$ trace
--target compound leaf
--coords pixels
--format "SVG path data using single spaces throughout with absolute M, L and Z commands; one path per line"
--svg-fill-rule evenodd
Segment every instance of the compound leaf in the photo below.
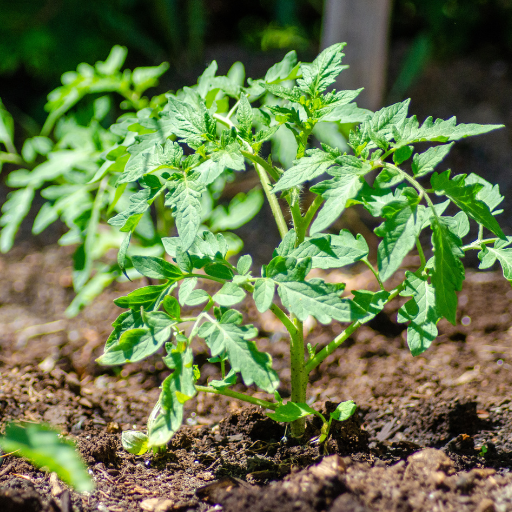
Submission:
M 438 332 L 436 324 L 441 317 L 437 314 L 435 291 L 432 285 L 428 284 L 428 279 L 425 275 L 419 277 L 414 273 L 407 271 L 405 275 L 405 290 L 400 293 L 400 296 L 413 297 L 401 307 L 398 313 L 397 321 L 401 323 L 410 322 L 407 329 L 407 342 L 413 356 L 419 355 L 429 348 L 433 340 L 437 337 Z

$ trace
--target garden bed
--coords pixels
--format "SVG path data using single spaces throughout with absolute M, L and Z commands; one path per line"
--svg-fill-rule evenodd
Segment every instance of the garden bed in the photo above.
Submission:
M 458 326 L 440 322 L 440 335 L 428 351 L 414 359 L 405 345 L 402 326 L 395 322 L 400 301 L 389 304 L 385 312 L 359 330 L 313 374 L 308 394 L 317 406 L 328 408 L 343 400 L 354 399 L 359 407 L 352 420 L 334 425 L 328 443 L 320 446 L 314 442 L 319 426 L 313 421 L 307 429 L 311 442 L 300 445 L 258 408 L 246 408 L 226 397 L 200 395 L 186 403 L 187 423 L 171 441 L 166 454 L 137 456 L 126 453 L 120 444 L 121 430 L 143 429 L 166 372 L 158 356 L 115 370 L 98 367 L 93 361 L 98 357 L 118 311 L 111 301 L 139 284 L 116 284 L 74 320 L 59 315 L 72 298 L 70 256 L 67 248 L 48 247 L 39 253 L 20 247 L 0 261 L 0 317 L 1 341 L 0 408 L 2 424 L 11 419 L 48 422 L 75 439 L 97 485 L 94 493 L 78 495 L 49 474 L 34 469 L 28 462 L 6 455 L 0 468 L 0 509 L 22 511 L 223 511 L 371 511 L 376 510 L 425 511 L 440 510 L 496 512 L 512 510 L 512 397 L 512 329 L 512 289 L 499 273 L 469 272 L 459 299 Z M 258 346 L 273 355 L 274 366 L 283 377 L 279 391 L 286 399 L 289 386 L 287 341 L 270 312 L 260 316 L 255 309 L 245 309 L 245 318 L 259 328 Z M 310 339 L 323 346 L 341 331 L 341 326 L 308 325 Z M 199 343 L 193 348 L 204 381 L 217 372 Z M 371 277 L 354 269 L 354 274 L 344 276 L 349 288 Z

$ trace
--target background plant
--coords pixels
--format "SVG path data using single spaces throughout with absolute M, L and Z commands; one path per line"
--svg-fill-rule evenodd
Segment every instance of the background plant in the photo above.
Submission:
M 324 50 L 311 64 L 297 64 L 293 53 L 269 70 L 263 80 L 252 80 L 240 93 L 227 115 L 217 113 L 215 104 L 188 87 L 162 107 L 158 131 L 149 135 L 159 159 L 151 167 L 139 164 L 121 174 L 119 181 L 132 172 L 156 193 L 162 193 L 175 219 L 179 236 L 161 239 L 166 252 L 174 263 L 158 257 L 132 256 L 132 264 L 139 273 L 162 283 L 140 288 L 114 302 L 127 310 L 118 317 L 98 363 L 109 366 L 138 361 L 165 347 L 164 363 L 173 371 L 163 382 L 160 398 L 148 420 L 148 435 L 129 432 L 124 434 L 125 447 L 137 453 L 165 444 L 182 423 L 184 403 L 200 392 L 225 395 L 270 409 L 272 418 L 291 423 L 292 436 L 303 436 L 305 418 L 313 413 L 323 420 L 321 442 L 326 438 L 332 419 L 347 419 L 356 409 L 352 401 L 341 403 L 328 420 L 307 404 L 308 375 L 355 331 L 399 295 L 409 298 L 399 311 L 398 322 L 408 323 L 406 339 L 413 356 L 426 350 L 437 335 L 437 323 L 442 317 L 455 324 L 458 296 L 464 277 L 463 255 L 470 250 L 477 250 L 483 269 L 499 260 L 509 281 L 512 259 L 511 238 L 505 236 L 495 218 L 502 199 L 498 188 L 473 174 L 451 176 L 451 171 L 433 172 L 452 148 L 454 141 L 500 128 L 496 125 L 457 124 L 455 117 L 446 120 L 427 118 L 421 125 L 415 116 L 408 117 L 408 99 L 373 113 L 359 110 L 353 102 L 360 91 L 327 91 L 342 69 L 343 43 Z M 225 237 L 200 228 L 200 198 L 204 183 L 217 179 L 225 166 L 243 170 L 247 162 L 255 168 L 282 239 L 271 260 L 253 275 L 251 255 L 242 255 L 234 265 L 229 260 Z M 257 328 L 243 323 L 243 315 L 233 307 L 250 295 L 260 313 L 270 309 L 290 333 L 291 400 L 284 404 L 277 391 L 279 383 L 270 355 L 257 349 Z M 383 223 L 374 230 L 381 239 L 376 269 L 368 259 L 368 246 L 363 237 L 343 230 L 337 235 L 328 229 L 346 208 L 359 203 Z M 343 295 L 345 284 L 307 277 L 312 268 L 338 269 L 361 260 L 373 271 L 379 291 L 353 290 L 351 296 Z M 319 122 L 356 123 L 358 115 L 363 120 L 350 132 L 349 143 L 353 156 L 327 144 L 314 148 L 309 147 L 310 135 Z M 285 172 L 260 155 L 263 143 L 280 130 L 288 130 L 296 141 L 296 159 Z M 304 346 L 303 323 L 310 314 L 321 323 L 342 322 L 348 326 L 325 347 Z M 203 339 L 219 369 L 219 379 L 200 386 L 200 372 L 194 364 L 191 343 L 196 338 Z M 415 272 L 407 271 L 399 286 L 385 285 L 400 267 L 405 256 L 416 249 L 420 263 Z M 253 385 L 275 397 L 265 401 L 232 389 L 240 377 L 246 386 Z M 470 218 L 479 225 L 478 239 L 466 245 L 461 240 L 468 234 Z M 199 280 L 219 283 L 219 288 L 213 295 L 197 285 Z M 315 198 L 309 205 L 303 201 L 302 189 L 308 181 Z M 426 228 L 432 231 L 432 243 L 425 247 L 419 236 Z M 290 230 L 282 211 L 283 200 L 291 212 L 292 226 Z M 205 80 L 214 80 L 210 67 L 199 80 L 199 90 Z M 199 314 L 186 314 L 183 308 L 203 306 Z M 439 143 L 425 150 L 419 142 Z M 455 207 L 461 210 L 456 215 L 446 214 Z M 366 179 L 375 176 L 372 187 Z M 330 178 L 318 181 L 326 173 Z
M 70 229 L 58 242 L 63 245 L 77 244 L 74 260 L 73 283 L 77 296 L 66 312 L 70 315 L 75 314 L 124 271 L 131 271 L 104 257 L 111 248 L 119 249 L 124 239 L 128 243 L 131 238 L 142 251 L 156 255 L 162 255 L 161 237 L 169 235 L 173 226 L 173 218 L 162 211 L 163 204 L 151 189 L 151 183 L 141 182 L 144 188 L 131 204 L 128 198 L 138 187 L 136 179 L 124 176 L 122 186 L 116 188 L 117 173 L 147 157 L 139 151 L 151 149 L 148 135 L 158 130 L 158 114 L 167 98 L 163 94 L 149 98 L 143 95 L 148 88 L 156 86 L 159 78 L 168 68 L 168 64 L 121 71 L 128 51 L 116 45 L 105 62 L 97 62 L 94 67 L 82 62 L 75 72 L 65 73 L 62 78 L 62 86 L 51 92 L 46 105 L 48 116 L 39 134 L 24 140 L 21 150 L 17 150 L 12 116 L 0 102 L 0 142 L 5 147 L 0 153 L 0 164 L 9 163 L 24 167 L 9 173 L 6 184 L 17 190 L 10 193 L 2 208 L 0 240 L 0 251 L 10 251 L 20 225 L 30 209 L 38 190 L 46 201 L 38 212 L 31 231 L 38 235 L 59 218 Z M 251 219 L 261 206 L 263 198 L 259 189 L 236 195 L 227 206 L 216 205 L 224 186 L 232 177 L 226 173 L 213 184 L 205 184 L 201 220 L 214 232 L 236 228 Z M 225 81 L 235 88 L 243 69 L 236 65 Z M 124 212 L 112 218 L 112 213 L 122 212 L 127 209 L 138 214 L 126 226 Z M 235 252 L 241 248 L 241 241 L 233 235 L 229 235 L 230 249 Z M 149 212 L 153 201 L 160 212 L 156 226 Z M 120 107 L 128 111 L 112 125 L 119 107 L 115 102 L 121 97 Z M 219 107 L 228 106 L 221 92 L 217 97 Z M 126 238 L 118 229 L 129 234 Z

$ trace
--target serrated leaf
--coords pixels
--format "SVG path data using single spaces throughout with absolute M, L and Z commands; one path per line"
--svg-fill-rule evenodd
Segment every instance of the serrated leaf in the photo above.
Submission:
M 477 193 L 476 198 L 481 201 L 482 201 L 488 206 L 490 211 L 495 215 L 502 212 L 504 210 L 495 211 L 496 207 L 503 202 L 504 198 L 500 193 L 499 189 L 499 185 L 493 185 L 476 174 L 472 173 L 466 177 L 465 181 L 466 185 L 479 184 L 482 188 Z
M 163 312 L 150 312 L 145 315 L 144 323 L 139 327 L 125 330 L 114 340 L 107 344 L 104 354 L 97 359 L 98 364 L 107 366 L 123 364 L 127 362 L 137 362 L 154 353 L 171 337 L 171 327 L 177 323 Z
M 148 450 L 148 436 L 142 432 L 130 430 L 122 432 L 121 440 L 123 448 L 128 452 L 137 455 L 144 455 Z
M 341 65 L 342 58 L 344 57 L 342 50 L 347 43 L 337 43 L 327 48 L 320 53 L 311 64 L 301 64 L 302 78 L 297 80 L 298 85 L 302 91 L 307 93 L 314 97 L 319 93 L 323 92 L 328 86 L 335 82 L 337 77 L 344 68 L 345 70 L 348 66 Z
M 73 487 L 78 492 L 91 492 L 94 488 L 94 484 L 88 473 L 85 465 L 78 455 L 74 443 L 69 440 L 60 437 L 59 433 L 46 426 L 34 423 L 22 425 L 8 423 L 5 429 L 5 433 L 0 439 L 0 445 L 5 453 L 9 453 L 15 456 L 26 458 L 36 466 L 41 468 L 46 467 L 48 472 L 55 472 L 61 480 Z
M 227 321 L 225 312 L 220 322 L 202 324 L 199 335 L 204 338 L 214 357 L 225 352 L 228 356 L 231 367 L 235 372 L 241 373 L 244 383 L 248 386 L 254 383 L 263 390 L 269 393 L 273 393 L 279 385 L 279 380 L 276 373 L 272 368 L 272 359 L 267 353 L 259 352 L 251 339 L 257 335 L 257 330 L 250 326 L 242 326 Z M 235 315 L 234 319 L 237 323 L 239 316 Z
M 289 401 L 285 404 L 279 405 L 274 412 L 266 414 L 275 421 L 280 422 L 285 422 L 287 423 L 292 422 L 300 418 L 303 418 L 315 414 L 317 414 L 315 410 L 305 403 L 298 403 Z
M 357 407 L 354 401 L 350 400 L 349 401 L 341 402 L 337 407 L 330 415 L 330 419 L 338 421 L 345 421 L 351 417 L 354 414 Z
M 358 319 L 360 323 L 365 323 L 371 320 L 379 313 L 380 313 L 387 302 L 390 294 L 386 290 L 381 290 L 377 292 L 373 292 L 366 290 L 358 290 L 360 291 L 353 290 L 354 297 L 353 302 L 361 308 L 365 313 L 365 315 Z
M 414 117 L 404 119 L 398 129 L 399 140 L 396 142 L 401 145 L 424 141 L 439 142 L 443 142 L 456 141 L 469 136 L 473 136 L 483 134 L 503 127 L 503 125 L 457 124 L 455 116 L 447 120 L 438 119 L 434 121 L 432 117 L 428 117 L 420 127 L 415 115 Z
M 507 241 L 500 240 L 494 243 L 494 246 L 483 245 L 481 251 L 477 254 L 481 262 L 479 266 L 480 269 L 485 269 L 491 267 L 495 262 L 497 258 L 502 267 L 504 278 L 511 282 L 512 282 L 512 248 L 504 248 L 512 242 L 512 237 L 507 237 Z
M 456 321 L 457 299 L 456 292 L 462 290 L 462 285 L 465 275 L 464 267 L 460 259 L 464 254 L 461 248 L 462 244 L 461 240 L 454 234 L 449 229 L 443 218 L 436 217 L 432 219 L 431 226 L 433 233 L 432 239 L 434 250 L 434 267 L 431 274 L 431 281 L 435 290 L 436 304 L 436 309 L 439 315 L 444 317 L 454 325 Z
M 347 173 L 326 181 L 321 182 L 310 188 L 311 191 L 322 196 L 326 201 L 320 210 L 310 229 L 311 234 L 317 233 L 325 229 L 333 223 L 343 212 L 346 206 L 348 200 L 355 198 L 363 185 L 363 181 L 361 175 L 357 172 L 345 172 Z
M 450 171 L 448 170 L 440 174 L 434 173 L 431 178 L 431 182 L 432 186 L 437 193 L 446 195 L 450 199 L 462 210 L 475 220 L 491 231 L 500 238 L 504 238 L 505 236 L 498 223 L 490 211 L 488 206 L 476 197 L 482 186 L 478 183 L 466 185 L 465 180 L 466 176 L 465 174 L 454 176 L 450 181 Z
M 333 319 L 342 322 L 349 322 L 361 316 L 362 312 L 359 307 L 349 300 L 339 298 L 344 286 L 329 284 L 320 279 L 303 280 L 311 267 L 311 259 L 307 258 L 298 263 L 295 258 L 278 256 L 271 261 L 266 269 L 266 275 L 278 284 L 278 293 L 284 306 L 302 322 L 310 315 L 314 316 L 320 323 L 329 324 Z
M 382 281 L 389 279 L 398 269 L 406 255 L 411 251 L 414 246 L 425 221 L 426 215 L 426 209 L 422 205 L 407 206 L 400 210 L 393 216 L 389 218 L 375 230 L 376 235 L 383 238 L 378 247 L 378 263 L 379 275 Z
M 294 166 L 287 170 L 278 181 L 273 188 L 273 193 L 288 189 L 301 184 L 306 181 L 312 180 L 327 171 L 328 168 L 336 164 L 334 157 L 324 151 L 315 149 L 305 151 L 307 156 L 294 161 Z
M 234 142 L 221 149 L 210 154 L 212 161 L 216 162 L 219 167 L 223 169 L 228 168 L 234 170 L 245 170 L 245 163 L 244 158 L 240 151 L 240 146 Z
M 400 296 L 413 297 L 402 306 L 398 312 L 397 321 L 401 323 L 410 322 L 407 331 L 407 342 L 413 356 L 419 355 L 429 348 L 433 340 L 437 337 L 438 332 L 436 324 L 441 317 L 437 314 L 435 291 L 432 285 L 429 284 L 426 276 L 418 276 L 408 271 L 405 273 L 405 290 L 400 293 Z
M 205 139 L 209 129 L 207 123 L 209 120 L 209 115 L 204 103 L 200 103 L 198 109 L 188 103 L 183 102 L 170 95 L 166 109 L 161 114 L 162 119 L 169 122 L 170 129 L 177 137 L 193 143 L 199 142 Z
M 137 289 L 125 296 L 115 299 L 114 302 L 118 307 L 140 310 L 141 306 L 146 310 L 148 310 L 152 304 L 156 301 L 169 286 L 167 283 L 163 285 L 151 285 Z
M 251 269 L 252 265 L 252 260 L 251 256 L 247 254 L 240 257 L 237 263 L 237 270 L 240 275 L 245 275 L 249 273 Z
M 269 92 L 275 96 L 293 102 L 298 103 L 302 94 L 299 88 L 295 87 L 291 89 L 280 85 L 263 83 L 262 86 Z
M 108 223 L 113 226 L 117 227 L 124 232 L 133 231 L 138 221 L 149 208 L 152 200 L 161 188 L 160 182 L 157 177 L 152 176 L 156 181 L 151 181 L 151 185 L 138 191 L 130 196 L 128 208 L 127 208 L 115 216 L 109 219 Z
M 249 142 L 253 141 L 252 140 L 252 126 L 254 117 L 251 105 L 248 100 L 244 93 L 240 98 L 236 116 L 238 127 L 241 137 Z
M 254 301 L 257 308 L 260 313 L 267 311 L 271 307 L 273 300 L 275 292 L 275 283 L 270 279 L 257 279 L 255 283 L 255 288 L 253 294 Z
M 203 184 L 198 181 L 199 176 L 196 172 L 190 175 L 183 174 L 179 179 L 166 183 L 170 191 L 166 196 L 166 200 L 165 204 L 172 207 L 174 217 L 180 240 L 182 250 L 186 251 L 193 243 L 201 223 L 202 209 L 200 198 L 205 188 Z
M 420 177 L 432 172 L 439 163 L 447 156 L 453 145 L 453 143 L 450 144 L 440 145 L 430 148 L 426 151 L 420 154 L 415 154 L 412 163 L 412 169 L 413 173 L 416 177 Z
M 374 184 L 375 189 L 382 189 L 394 187 L 400 183 L 405 179 L 404 174 L 398 171 L 391 168 L 385 168 L 379 173 L 375 179 Z
M 183 404 L 190 399 L 196 394 L 194 383 L 193 357 L 191 348 L 187 348 L 184 352 L 178 350 L 174 350 L 163 359 L 169 367 L 174 370 L 172 374 L 167 377 L 162 384 L 162 389 L 158 405 L 156 417 L 148 422 L 148 427 L 149 447 L 157 446 L 161 446 L 167 443 L 182 424 L 183 420 Z
M 311 256 L 312 264 L 312 268 L 320 268 L 324 269 L 337 268 L 354 263 L 367 255 L 369 251 L 367 244 L 363 236 L 359 234 L 355 238 L 348 230 L 344 229 L 337 235 L 331 235 L 319 234 L 305 239 L 305 241 L 286 255 L 296 258 L 299 261 Z
M 233 283 L 229 282 L 224 284 L 220 290 L 215 294 L 213 295 L 212 299 L 220 305 L 228 307 L 238 303 L 242 301 L 245 297 L 245 292 L 238 286 Z
M 157 279 L 178 280 L 183 277 L 181 270 L 176 266 L 169 263 L 161 258 L 149 256 L 132 256 L 132 263 L 135 269 L 141 274 L 147 277 Z
M 374 132 L 378 134 L 384 134 L 391 133 L 391 127 L 400 123 L 406 118 L 410 102 L 410 98 L 403 101 L 384 108 L 374 113 L 368 121 L 369 125 Z

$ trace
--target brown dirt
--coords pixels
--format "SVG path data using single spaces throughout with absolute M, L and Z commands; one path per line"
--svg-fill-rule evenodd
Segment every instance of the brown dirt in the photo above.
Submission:
M 0 412 L 2 424 L 11 419 L 49 422 L 74 439 L 96 483 L 96 491 L 79 495 L 22 460 L 6 455 L 0 468 L 0 510 L 21 512 L 122 511 L 305 511 L 459 511 L 498 512 L 512 510 L 512 400 L 512 329 L 512 290 L 498 273 L 469 271 L 460 299 L 459 324 L 440 323 L 440 335 L 428 352 L 413 359 L 405 345 L 402 327 L 395 323 L 399 301 L 389 305 L 384 314 L 358 331 L 313 374 L 308 397 L 326 412 L 341 400 L 354 399 L 359 407 L 356 416 L 348 422 L 333 424 L 331 438 L 321 447 L 313 441 L 320 427 L 314 419 L 307 428 L 312 441 L 301 444 L 287 437 L 284 426 L 273 422 L 258 407 L 244 407 L 230 399 L 201 395 L 187 403 L 187 422 L 172 440 L 165 455 L 134 456 L 123 451 L 119 440 L 123 429 L 143 428 L 166 372 L 156 356 L 140 363 L 109 371 L 94 365 L 117 312 L 111 301 L 139 283 L 117 284 L 75 319 L 66 319 L 60 313 L 71 298 L 69 250 L 50 246 L 41 252 L 25 255 L 22 248 L 0 259 L 0 323 L 1 335 Z M 289 396 L 287 340 L 271 315 L 260 315 L 249 306 L 244 315 L 260 328 L 259 347 L 273 354 L 274 366 L 283 375 L 280 393 Z M 341 326 L 328 327 L 310 323 L 309 339 L 322 346 L 340 332 Z M 194 348 L 204 381 L 217 373 L 200 343 Z M 367 273 L 343 276 L 350 288 L 367 283 Z

